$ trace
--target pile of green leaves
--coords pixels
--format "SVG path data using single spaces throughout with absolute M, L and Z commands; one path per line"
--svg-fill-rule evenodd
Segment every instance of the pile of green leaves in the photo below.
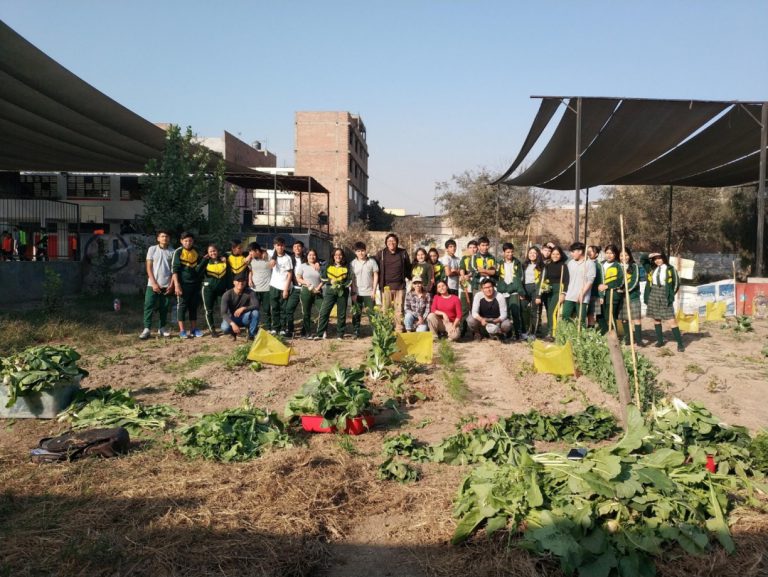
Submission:
M 46 345 L 28 348 L 12 356 L 0 358 L 0 377 L 8 391 L 8 399 L 6 407 L 10 407 L 14 405 L 18 397 L 34 393 L 51 391 L 56 385 L 73 383 L 77 378 L 89 375 L 86 370 L 78 366 L 77 361 L 82 357 L 72 348 L 65 345 L 52 346 Z
M 763 430 L 753 438 L 749 448 L 750 454 L 753 460 L 753 465 L 755 469 L 768 476 L 768 431 Z
M 378 381 L 386 378 L 390 375 L 389 368 L 393 363 L 390 356 L 396 352 L 396 339 L 394 314 L 390 311 L 374 310 L 370 318 L 373 332 L 371 344 L 365 364 L 368 374 L 373 381 Z
M 246 402 L 242 407 L 202 416 L 191 425 L 181 428 L 178 432 L 180 439 L 179 450 L 187 456 L 227 462 L 236 461 L 244 461 L 258 457 L 267 448 L 292 446 L 291 436 L 285 432 L 283 423 L 278 419 L 275 413 L 257 408 Z
M 115 389 L 108 386 L 94 389 L 83 389 L 77 392 L 71 405 L 57 416 L 59 421 L 69 421 L 74 429 L 123 427 L 133 434 L 138 434 L 143 430 L 164 430 L 170 419 L 178 415 L 178 411 L 165 404 L 143 405 L 133 398 L 129 390 L 125 389 Z
M 692 554 L 700 554 L 708 548 L 713 535 L 729 553 L 735 548 L 725 518 L 732 505 L 727 494 L 742 489 L 768 491 L 768 487 L 751 478 L 744 462 L 740 475 L 711 474 L 705 469 L 706 457 L 691 441 L 702 441 L 695 432 L 683 438 L 675 446 L 668 435 L 654 433 L 654 426 L 670 414 L 658 415 L 647 424 L 638 410 L 630 405 L 627 432 L 617 444 L 594 451 L 582 460 L 570 460 L 559 454 L 530 454 L 525 447 L 518 447 L 505 464 L 487 463 L 473 470 L 463 481 L 456 499 L 454 513 L 460 519 L 452 542 L 462 542 L 483 525 L 489 534 L 502 529 L 523 533 L 519 545 L 536 553 L 554 556 L 567 574 L 628 577 L 655 575 L 652 557 L 675 545 Z
M 195 377 L 183 377 L 174 385 L 173 390 L 174 393 L 181 396 L 194 396 L 204 389 L 208 388 L 208 383 L 203 379 Z
M 736 323 L 732 330 L 738 333 L 742 333 L 753 332 L 754 330 L 751 317 L 744 315 L 740 315 L 735 318 Z
M 579 331 L 575 322 L 563 322 L 558 324 L 557 335 L 557 344 L 562 345 L 569 341 L 572 345 L 575 361 L 579 370 L 601 386 L 603 390 L 618 397 L 618 390 L 615 376 L 606 339 L 597 329 L 583 329 Z M 639 396 L 643 411 L 652 406 L 656 399 L 660 398 L 657 381 L 659 370 L 647 357 L 637 353 Z M 630 377 L 630 387 L 634 389 L 633 367 L 631 351 L 625 347 L 622 352 L 625 366 Z
M 377 470 L 377 479 L 395 481 L 402 483 L 408 483 L 418 481 L 421 475 L 419 469 L 404 461 L 394 457 L 390 457 L 380 464 Z
M 427 446 L 420 444 L 409 434 L 404 433 L 384 440 L 384 453 L 388 456 L 403 455 L 417 461 L 429 461 L 454 465 L 463 465 L 487 462 L 500 464 L 514 462 L 518 456 L 518 449 L 522 447 L 532 451 L 534 441 L 560 441 L 568 443 L 589 440 L 594 441 L 607 439 L 615 435 L 618 429 L 615 417 L 608 411 L 591 405 L 585 411 L 573 414 L 546 415 L 534 410 L 527 413 L 516 413 L 507 418 L 487 417 L 461 420 L 458 433 L 443 439 L 440 443 Z
M 288 418 L 305 415 L 321 415 L 323 418 L 322 427 L 335 427 L 340 430 L 345 429 L 347 419 L 360 416 L 370 411 L 372 394 L 365 386 L 363 382 L 365 374 L 362 369 L 343 368 L 337 363 L 330 370 L 314 374 L 302 387 L 301 392 L 290 399 L 286 405 L 284 416 Z

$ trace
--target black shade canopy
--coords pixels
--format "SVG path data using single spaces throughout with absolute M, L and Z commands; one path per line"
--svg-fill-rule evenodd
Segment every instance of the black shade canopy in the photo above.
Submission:
M 521 150 L 511 167 L 494 182 L 525 186 L 536 186 L 557 190 L 573 190 L 576 186 L 576 145 L 577 101 L 581 102 L 581 126 L 580 187 L 591 187 L 607 184 L 668 184 L 709 187 L 732 186 L 754 183 L 758 180 L 760 139 L 760 105 L 755 103 L 582 97 L 542 97 L 540 108 Z M 554 114 L 554 108 L 559 102 L 567 106 L 549 141 L 537 159 L 516 177 L 508 178 L 523 161 Z
M 322 193 L 329 194 L 328 190 L 316 180 L 312 177 L 304 176 L 296 176 L 276 175 L 260 172 L 251 171 L 247 173 L 227 173 L 226 180 L 231 183 L 244 188 L 271 190 L 276 187 L 284 191 L 308 193 Z

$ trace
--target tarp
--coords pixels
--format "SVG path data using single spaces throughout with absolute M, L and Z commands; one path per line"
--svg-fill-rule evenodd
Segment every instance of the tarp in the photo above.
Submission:
M 570 341 L 563 346 L 545 343 L 537 339 L 533 344 L 533 353 L 534 369 L 538 372 L 559 375 L 573 375 L 575 371 L 572 348 Z
M 270 334 L 265 330 L 261 329 L 257 333 L 248 356 L 248 360 L 261 362 L 265 364 L 284 366 L 288 365 L 292 349 L 286 346 L 276 338 Z
M 408 356 L 414 357 L 417 362 L 425 364 L 431 364 L 433 356 L 433 344 L 434 340 L 433 335 L 430 331 L 425 332 L 398 333 L 396 339 L 396 346 L 397 350 L 391 355 L 392 360 L 399 361 Z
M 758 180 L 760 137 L 760 104 L 739 102 L 581 97 L 581 129 L 580 186 L 584 188 L 607 184 L 666 184 L 709 187 L 734 186 L 752 183 Z M 575 157 L 577 97 L 560 97 L 546 96 L 518 156 L 510 168 L 494 182 L 559 190 L 573 190 L 575 186 Z M 538 157 L 523 172 L 512 178 L 507 178 L 525 159 L 520 156 L 529 153 L 532 147 L 530 140 L 543 132 L 540 125 L 555 98 L 568 105 L 549 140 Z

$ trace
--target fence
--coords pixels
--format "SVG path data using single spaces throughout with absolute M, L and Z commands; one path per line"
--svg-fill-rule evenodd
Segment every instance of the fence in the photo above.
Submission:
M 25 198 L 0 198 L 0 233 L 3 237 L 2 249 L 4 260 L 80 260 L 80 241 L 79 236 L 80 208 L 77 204 L 47 199 Z

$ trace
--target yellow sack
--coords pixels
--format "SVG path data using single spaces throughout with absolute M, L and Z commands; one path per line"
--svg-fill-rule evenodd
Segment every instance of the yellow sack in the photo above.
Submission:
M 429 331 L 425 332 L 403 333 L 397 334 L 396 345 L 397 349 L 391 356 L 391 360 L 398 361 L 408 356 L 414 357 L 417 362 L 427 364 L 432 363 L 433 355 L 433 344 L 434 338 L 432 332 Z
M 726 311 L 727 305 L 726 301 L 720 301 L 716 302 L 706 302 L 706 312 L 705 321 L 719 321 L 724 319 Z
M 537 340 L 533 342 L 533 351 L 534 367 L 537 372 L 559 375 L 571 375 L 575 374 L 572 347 L 570 341 L 562 346 L 544 343 L 543 341 Z
M 552 317 L 553 319 L 553 324 L 552 328 L 551 333 L 553 337 L 557 335 L 557 330 L 560 314 L 561 304 L 562 303 L 558 302 L 554 309 Z
M 266 364 L 284 366 L 288 365 L 292 349 L 284 345 L 276 338 L 263 329 L 259 329 L 247 358 L 252 361 L 257 361 Z
M 676 320 L 681 331 L 688 333 L 699 333 L 699 317 L 698 313 L 686 314 L 679 310 L 676 314 Z

